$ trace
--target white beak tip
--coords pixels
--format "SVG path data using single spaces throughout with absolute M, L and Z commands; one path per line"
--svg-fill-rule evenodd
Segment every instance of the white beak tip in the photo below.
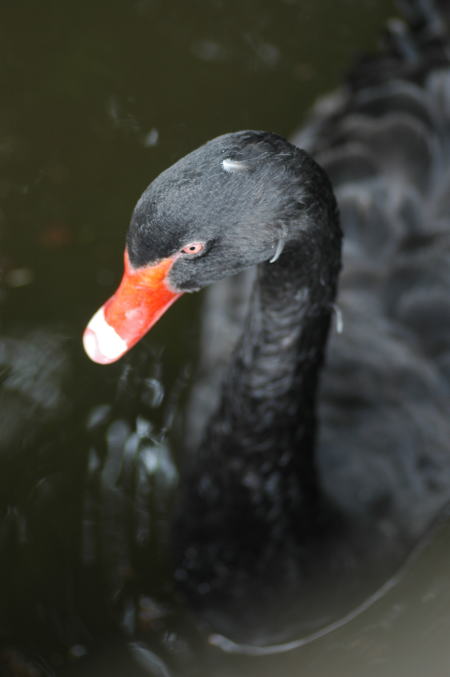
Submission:
M 91 360 L 99 364 L 109 364 L 118 360 L 128 349 L 128 345 L 107 322 L 104 315 L 104 311 L 102 306 L 94 315 L 88 325 L 83 335 L 83 344 L 85 352 Z

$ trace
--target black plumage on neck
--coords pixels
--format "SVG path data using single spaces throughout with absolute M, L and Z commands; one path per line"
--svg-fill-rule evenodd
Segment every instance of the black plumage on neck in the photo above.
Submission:
M 209 611 L 216 606 L 230 605 L 232 596 L 239 603 L 250 579 L 267 581 L 273 575 L 286 576 L 292 560 L 281 551 L 295 552 L 295 576 L 302 575 L 302 562 L 298 560 L 298 552 L 314 535 L 320 515 L 320 494 L 314 465 L 315 409 L 318 378 L 323 361 L 340 267 L 341 233 L 335 199 L 327 176 L 310 157 L 302 153 L 302 196 L 287 225 L 287 240 L 281 256 L 273 263 L 267 261 L 258 265 L 257 277 L 243 334 L 236 347 L 224 382 L 219 407 L 208 424 L 198 453 L 187 469 L 176 526 L 175 553 L 177 576 L 183 590 L 198 608 L 204 602 Z

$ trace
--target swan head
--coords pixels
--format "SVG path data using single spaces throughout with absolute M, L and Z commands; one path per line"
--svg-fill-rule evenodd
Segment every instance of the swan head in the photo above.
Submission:
M 95 362 L 108 363 L 117 360 L 143 336 L 175 300 L 184 292 L 192 292 L 256 264 L 276 261 L 291 240 L 297 240 L 308 227 L 308 204 L 314 204 L 309 193 L 306 154 L 281 137 L 267 132 L 243 131 L 217 137 L 181 159 L 161 174 L 148 186 L 135 207 L 127 235 L 124 276 L 117 292 L 94 316 L 86 329 L 84 340 L 86 352 Z
M 273 258 L 279 245 L 280 237 L 286 237 L 288 226 L 297 221 L 293 217 L 293 206 L 297 212 L 303 193 L 297 170 L 301 162 L 301 151 L 281 137 L 269 133 L 248 131 L 228 134 L 215 138 L 181 159 L 155 179 L 148 187 L 136 205 L 127 236 L 127 248 L 131 264 L 136 267 L 146 266 L 171 256 L 177 257 L 168 275 L 169 285 L 180 291 L 194 291 L 245 268 Z M 203 244 L 202 248 L 191 254 L 186 249 L 190 243 Z

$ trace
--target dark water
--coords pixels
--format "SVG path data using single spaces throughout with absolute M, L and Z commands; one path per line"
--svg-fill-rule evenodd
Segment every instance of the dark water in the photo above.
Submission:
M 262 128 L 288 135 L 298 126 L 315 97 L 337 85 L 356 54 L 372 49 L 392 6 L 388 0 L 312 0 L 168 2 L 145 0 L 125 2 L 6 2 L 0 4 L 0 298 L 1 314 L 0 363 L 2 416 L 0 438 L 0 636 L 5 648 L 0 658 L 19 674 L 121 675 L 166 674 L 156 658 L 139 648 L 131 658 L 122 637 L 135 637 L 173 663 L 181 674 L 256 675 L 422 675 L 432 655 L 437 676 L 449 673 L 450 656 L 447 648 L 449 591 L 444 563 L 449 553 L 447 526 L 410 565 L 398 585 L 361 617 L 329 636 L 290 654 L 260 658 L 227 657 L 218 650 L 205 651 L 194 631 L 194 649 L 185 644 L 175 610 L 165 608 L 164 563 L 153 555 L 158 535 L 148 530 L 154 516 L 163 531 L 165 511 L 170 502 L 170 486 L 156 494 L 145 480 L 155 457 L 169 486 L 175 479 L 159 441 L 163 427 L 177 429 L 176 402 L 195 354 L 200 298 L 184 298 L 123 364 L 105 368 L 91 364 L 81 351 L 80 336 L 87 319 L 112 290 L 120 277 L 124 235 L 133 204 L 151 178 L 186 152 L 214 135 L 241 128 Z M 123 446 L 134 429 L 136 406 L 143 412 L 124 463 Z M 140 391 L 132 394 L 135 373 L 141 368 L 148 376 Z M 145 468 L 135 458 L 144 445 L 148 445 Z M 158 606 L 149 596 L 160 585 Z M 36 671 L 18 672 L 32 661 Z

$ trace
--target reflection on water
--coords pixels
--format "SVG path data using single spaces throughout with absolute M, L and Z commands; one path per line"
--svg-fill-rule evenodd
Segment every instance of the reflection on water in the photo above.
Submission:
M 226 655 L 211 646 L 181 610 L 165 577 L 166 527 L 177 476 L 167 428 L 175 440 L 178 427 L 177 405 L 183 398 L 197 339 L 198 298 L 187 298 L 154 332 L 148 345 L 139 346 L 124 364 L 102 369 L 88 363 L 80 349 L 80 334 L 85 322 L 118 279 L 125 227 L 134 201 L 150 178 L 192 147 L 221 132 L 247 127 L 272 129 L 287 135 L 296 127 L 315 96 L 336 84 L 356 51 L 371 47 L 391 7 L 390 2 L 245 1 L 232 8 L 220 0 L 195 5 L 144 0 L 126 3 L 34 3 L 27 1 L 0 9 L 0 79 L 4 94 L 0 111 L 0 271 L 1 275 L 0 402 L 2 417 L 0 440 L 0 638 L 0 672 L 16 675 L 168 675 L 170 670 L 183 675 L 333 675 L 446 675 L 449 595 L 446 567 L 449 527 L 445 522 L 422 551 L 408 565 L 397 586 L 347 626 L 294 652 L 261 658 Z

